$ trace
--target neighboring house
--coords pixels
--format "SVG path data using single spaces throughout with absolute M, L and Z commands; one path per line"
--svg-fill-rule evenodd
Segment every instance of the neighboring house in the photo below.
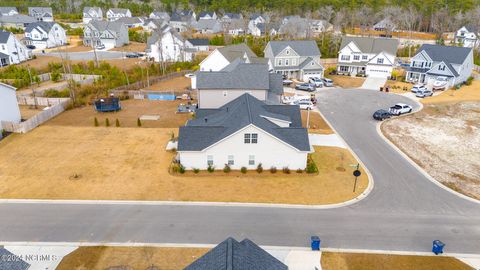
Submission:
M 238 58 L 242 59 L 245 63 L 266 63 L 266 59 L 262 58 L 258 58 L 255 54 L 246 44 L 242 43 L 242 44 L 231 45 L 216 49 L 205 58 L 200 64 L 200 71 L 217 71 L 221 70 Z
M 480 32 L 476 27 L 467 25 L 468 26 L 463 26 L 458 30 L 457 31 L 455 37 L 455 43 L 460 44 L 464 47 L 473 48 L 477 46 L 478 48 L 479 44 L 477 43 L 478 37 L 478 33 Z
M 19 13 L 18 12 L 18 11 L 16 7 L 0 7 L 0 16 L 11 16 Z
M 248 31 L 251 35 L 256 36 L 264 36 L 268 34 L 268 35 L 273 36 L 277 35 L 279 30 L 279 25 L 274 23 L 253 23 L 253 21 L 250 21 L 248 27 Z
M 122 23 L 129 28 L 143 27 L 145 22 L 144 18 L 140 17 L 122 17 L 115 20 Z
M 233 20 L 226 21 L 222 21 L 222 27 L 224 32 L 230 35 L 236 36 L 245 34 L 246 27 L 248 30 L 248 27 L 243 19 L 231 19 Z
M 215 269 L 219 270 L 223 269 L 236 270 L 241 270 L 245 269 L 254 270 L 288 270 L 287 266 L 264 250 L 249 239 L 244 239 L 243 241 L 239 242 L 232 238 L 228 238 L 201 257 L 185 268 L 184 270 L 196 270 Z
M 216 20 L 217 18 L 217 14 L 214 12 L 201 12 L 200 14 L 199 12 L 198 19 L 201 20 L 209 20 L 211 19 Z
M 308 23 L 310 23 L 310 30 L 312 35 L 314 36 L 318 36 L 323 33 L 325 32 L 332 31 L 334 26 L 327 21 L 325 20 L 312 20 Z
M 250 21 L 254 21 L 252 22 L 256 24 L 259 23 L 264 23 L 266 22 L 266 18 L 262 16 L 263 15 L 256 13 L 252 13 L 250 17 Z
M 433 84 L 437 77 L 442 77 L 448 79 L 448 88 L 465 82 L 472 74 L 473 64 L 473 49 L 469 48 L 452 46 L 447 46 L 424 44 L 418 50 L 416 54 L 410 61 L 410 66 L 406 70 L 406 80 L 415 83 L 423 83 L 428 85 Z
M 148 58 L 152 59 L 156 62 L 178 62 L 191 61 L 193 58 L 193 54 L 194 50 L 186 47 L 186 43 L 183 37 L 174 29 L 167 25 L 152 32 L 152 35 L 148 38 L 147 43 L 147 54 Z
M 380 21 L 375 24 L 372 28 L 376 31 L 383 31 L 392 32 L 397 30 L 396 27 L 395 23 L 389 18 L 387 17 Z
M 213 19 L 201 19 L 197 22 L 194 22 L 192 26 L 193 26 L 193 29 L 199 33 L 204 34 L 213 34 L 218 33 L 223 31 L 222 26 L 219 20 Z
M 13 14 L 15 15 L 7 16 L 0 16 L 0 26 L 3 27 L 10 27 L 24 29 L 29 24 L 38 21 L 34 18 L 23 14 Z
M 26 262 L 19 256 L 12 253 L 3 247 L 0 247 L 0 269 L 3 270 L 26 270 L 30 268 L 30 264 Z M 2 91 L 2 86 L 0 84 L 0 96 Z M 2 101 L 0 97 L 0 99 L 0 104 Z M 0 118 L 2 116 L 1 112 L 0 114 Z M 0 105 L 0 110 L 2 110 L 1 106 Z M 0 129 L 1 131 L 1 127 L 0 125 Z M 1 138 L 1 133 L 0 136 Z
M 196 118 L 187 122 L 185 126 L 180 127 L 178 141 L 178 160 L 187 170 L 198 169 L 204 170 L 211 166 L 220 171 L 227 164 L 232 170 L 240 170 L 243 166 L 250 170 L 255 170 L 260 163 L 263 168 L 288 168 L 292 170 L 305 169 L 307 162 L 307 155 L 312 152 L 309 141 L 307 129 L 302 127 L 300 110 L 298 105 L 268 105 L 249 93 L 245 93 L 230 102 L 216 109 L 197 109 Z
M 276 104 L 280 104 L 280 97 L 283 93 L 282 78 L 280 74 L 273 73 L 269 73 L 267 64 L 255 63 L 245 63 L 242 59 L 238 58 L 220 71 L 200 71 L 196 72 L 195 81 L 192 85 L 192 89 L 198 89 L 198 107 L 203 109 L 218 108 L 238 97 L 244 93 L 248 93 L 260 100 Z
M 182 17 L 188 17 L 194 20 L 197 20 L 197 16 L 195 12 L 192 10 L 177 10 L 179 11 L 175 11 L 174 14 L 176 14 Z
M 84 37 L 83 41 L 85 46 L 98 46 L 103 44 L 106 49 L 117 47 L 121 47 L 129 43 L 128 28 L 123 23 L 114 21 L 99 21 L 93 20 L 85 26 L 84 31 Z
M 308 81 L 309 78 L 314 77 L 323 78 L 324 68 L 320 62 L 320 58 L 321 54 L 315 41 L 311 41 L 307 40 L 303 41 L 299 40 L 293 41 L 270 41 L 267 45 L 264 51 L 265 57 L 269 59 L 271 67 L 274 72 L 282 74 L 289 78 L 295 78 L 299 80 Z
M 351 37 L 343 37 L 338 57 L 337 72 L 343 74 L 354 76 L 366 76 L 384 78 L 390 77 L 395 63 L 397 49 L 399 44 L 398 39 L 361 37 Z
M 238 20 L 243 19 L 243 15 L 239 13 L 225 13 L 220 20 L 225 23 L 226 22 L 231 22 L 233 20 Z
M 193 11 L 191 12 L 186 11 L 183 11 L 179 12 L 174 12 L 171 17 L 170 20 L 169 25 L 173 28 L 178 32 L 181 33 L 187 31 L 196 21 L 195 13 Z
M 43 21 L 52 22 L 53 20 L 53 12 L 51 7 L 28 7 L 28 11 L 29 15 L 30 16 L 34 18 L 38 21 Z
M 152 11 L 154 12 L 150 13 L 149 18 L 152 19 L 162 20 L 168 22 L 170 20 L 170 16 L 167 12 L 157 11 Z
M 103 10 L 99 7 L 84 7 L 83 12 L 83 22 L 84 24 L 88 24 L 91 20 L 103 20 Z
M 186 43 L 185 44 L 187 48 L 190 48 L 196 51 L 197 52 L 205 51 L 209 51 L 209 40 L 207 39 L 202 39 L 198 38 L 196 39 L 187 39 Z
M 32 45 L 39 49 L 51 48 L 61 46 L 67 44 L 67 40 L 66 31 L 57 23 L 53 22 L 37 21 L 39 22 L 32 23 L 27 26 L 25 30 L 25 37 L 23 41 L 25 45 Z
M 143 28 L 144 30 L 150 32 L 155 31 L 153 30 L 159 29 L 168 24 L 167 22 L 161 19 L 147 19 L 144 21 Z
M 15 123 L 19 123 L 21 120 L 21 115 L 17 100 L 16 93 L 16 88 L 6 84 L 0 82 L 0 139 L 3 130 L 2 121 L 6 121 Z M 3 256 L 4 249 L 0 247 L 0 256 Z M 11 269 L 9 268 L 1 268 L 2 264 L 2 260 L 0 258 L 0 269 Z
M 257 26 L 260 24 L 264 24 L 266 23 L 266 19 L 262 16 L 259 14 L 252 14 L 248 23 L 248 33 L 253 35 L 256 36 L 261 36 L 262 34 L 262 26 Z
M 130 10 L 129 9 L 119 8 L 110 8 L 106 13 L 107 20 L 110 21 L 114 21 L 120 18 L 125 17 L 132 17 L 132 14 Z
M 0 30 L 0 66 L 4 66 L 12 64 L 17 64 L 25 61 L 31 58 L 31 52 L 27 49 L 25 45 L 18 40 L 15 35 L 10 32 L 6 31 Z

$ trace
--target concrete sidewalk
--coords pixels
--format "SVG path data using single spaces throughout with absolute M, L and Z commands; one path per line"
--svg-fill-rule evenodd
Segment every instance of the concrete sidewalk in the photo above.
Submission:
M 338 147 L 346 149 L 347 147 L 341 138 L 336 134 L 330 134 L 326 135 L 322 134 L 309 134 L 309 136 L 310 144 L 314 146 L 327 146 Z

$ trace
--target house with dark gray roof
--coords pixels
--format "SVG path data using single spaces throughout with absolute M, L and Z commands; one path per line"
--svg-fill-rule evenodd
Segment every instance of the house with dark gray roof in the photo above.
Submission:
M 197 71 L 192 88 L 197 89 L 198 103 L 199 108 L 207 109 L 208 108 L 218 108 L 238 97 L 246 93 L 248 93 L 260 100 L 278 104 L 280 101 L 280 97 L 283 93 L 282 78 L 280 74 L 268 72 L 268 64 L 263 63 L 246 63 L 240 58 L 239 57 L 220 71 Z
M 470 48 L 479 47 L 480 45 L 478 41 L 480 30 L 477 26 L 473 25 L 465 25 L 458 29 L 455 35 L 455 43 L 460 44 L 461 46 Z
M 128 28 L 124 23 L 116 21 L 107 21 L 93 20 L 85 26 L 84 31 L 84 36 L 83 41 L 85 46 L 93 46 L 97 47 L 103 45 L 108 49 L 116 47 L 121 47 L 129 43 Z
M 11 16 L 19 13 L 18 12 L 18 11 L 16 7 L 0 7 L 0 16 Z
M 114 21 L 120 18 L 125 17 L 132 17 L 132 14 L 130 10 L 129 9 L 119 8 L 109 8 L 111 9 L 107 10 L 106 15 L 108 21 Z
M 25 29 L 25 27 L 29 24 L 37 21 L 36 19 L 30 16 L 22 14 L 14 14 L 12 15 L 5 16 L 0 16 L 0 26 L 3 27 L 9 27 Z
M 225 23 L 226 22 L 231 22 L 232 20 L 236 20 L 243 19 L 243 15 L 240 13 L 226 13 L 222 16 L 221 21 Z
M 222 25 L 219 20 L 215 19 L 201 19 L 192 24 L 193 29 L 198 33 L 205 34 L 213 34 L 218 33 L 222 31 Z
M 38 21 L 43 21 L 52 22 L 53 20 L 53 11 L 51 7 L 28 7 L 28 11 L 29 15 L 30 16 L 34 18 Z
M 315 41 L 311 40 L 295 40 L 293 41 L 270 41 L 267 45 L 264 51 L 265 57 L 269 59 L 271 68 L 275 72 L 284 75 L 289 78 L 294 78 L 299 80 L 308 81 L 309 78 L 316 77 L 321 78 L 323 77 L 324 69 L 320 62 L 320 58 L 321 54 Z
M 198 16 L 199 21 L 200 20 L 205 19 L 211 20 L 210 19 L 216 20 L 217 19 L 217 15 L 215 11 L 212 12 L 206 11 L 202 12 L 200 12 Z
M 28 25 L 25 29 L 25 38 L 21 41 L 26 45 L 33 45 L 36 49 L 40 49 L 51 48 L 66 45 L 67 41 L 66 31 L 58 23 L 54 22 L 37 21 Z
M 337 72 L 341 74 L 354 76 L 359 75 L 372 77 L 385 78 L 390 77 L 395 64 L 396 54 L 399 43 L 398 39 L 386 38 L 360 37 L 345 36 L 342 39 L 338 57 Z
M 245 239 L 239 242 L 232 238 L 228 238 L 184 269 L 185 270 L 207 270 L 205 269 L 215 270 L 288 270 L 287 266 L 264 250 L 249 239 Z
M 438 78 L 446 79 L 448 83 L 446 87 L 451 87 L 463 83 L 472 75 L 473 65 L 473 49 L 464 47 L 435 45 L 425 44 L 418 49 L 416 55 L 410 60 L 410 65 L 406 70 L 406 80 L 413 83 L 421 83 L 429 85 L 433 84 Z
M 187 39 L 186 44 L 185 44 L 187 48 L 191 48 L 196 51 L 198 52 L 201 51 L 209 51 L 209 40 L 207 39 L 197 38 L 193 38 L 191 39 Z
M 83 12 L 83 22 L 84 24 L 88 24 L 91 20 L 102 20 L 103 18 L 103 10 L 99 7 L 84 7 Z
M 21 259 L 20 257 L 12 253 L 6 249 L 2 247 L 0 247 L 0 270 L 26 270 L 30 268 L 30 264 Z M 1 129 L 1 124 L 0 126 L 0 131 Z
M 157 19 L 162 20 L 168 22 L 170 20 L 170 16 L 167 12 L 163 11 L 159 11 L 155 10 L 154 11 L 150 13 L 149 18 L 152 19 Z
M 194 11 L 188 10 L 180 10 L 182 11 L 177 11 L 173 12 L 170 18 L 170 23 L 169 21 L 170 26 L 180 33 L 184 32 L 190 29 L 196 21 L 196 15 Z
M 253 171 L 260 163 L 263 168 L 283 168 L 287 167 L 292 170 L 305 169 L 307 161 L 307 156 L 311 151 L 307 129 L 302 127 L 300 109 L 298 105 L 272 105 L 256 98 L 254 93 L 246 92 L 220 107 L 207 109 L 201 108 L 196 111 L 196 118 L 188 121 L 185 126 L 180 127 L 178 142 L 178 160 L 187 170 L 198 169 L 206 170 L 209 166 L 222 170 L 226 164 L 232 169 L 238 170 L 244 167 Z M 236 89 L 232 89 L 235 95 Z

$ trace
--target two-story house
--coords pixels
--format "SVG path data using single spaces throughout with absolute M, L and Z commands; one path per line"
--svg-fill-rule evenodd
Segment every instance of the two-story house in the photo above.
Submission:
M 466 25 L 468 26 L 463 26 L 458 30 L 457 31 L 455 37 L 455 43 L 460 44 L 464 47 L 472 48 L 480 46 L 478 40 L 478 36 L 477 36 L 480 31 L 474 26 L 470 25 Z
M 222 23 L 227 23 L 232 21 L 233 20 L 243 19 L 243 15 L 240 13 L 225 13 L 221 18 Z
M 19 13 L 18 12 L 18 11 L 16 7 L 0 7 L 0 15 L 3 16 L 11 16 Z
M 269 61 L 264 58 L 258 58 L 252 50 L 245 44 L 241 43 L 242 44 L 231 45 L 215 49 L 212 53 L 211 53 L 199 64 L 200 68 L 199 71 L 217 71 L 221 70 L 238 58 L 242 59 L 246 63 L 266 63 Z
M 170 16 L 167 12 L 154 10 L 154 11 L 149 14 L 149 18 L 152 19 L 162 20 L 166 22 L 168 22 L 170 20 Z
M 342 41 L 338 55 L 337 73 L 354 76 L 366 76 L 382 78 L 387 78 L 391 76 L 395 62 L 397 49 L 399 44 L 397 39 L 384 38 L 356 37 L 347 36 L 342 38 Z
M 17 64 L 25 61 L 31 58 L 31 51 L 27 49 L 25 45 L 18 40 L 15 35 L 8 31 L 0 30 L 0 66 L 6 66 L 12 64 Z
M 274 72 L 279 73 L 289 78 L 295 78 L 299 80 L 307 81 L 313 77 L 323 78 L 324 68 L 320 62 L 320 58 L 321 54 L 315 41 L 309 40 L 296 40 L 294 41 L 270 41 L 267 45 L 264 51 L 265 57 L 269 59 L 270 65 Z
M 424 44 L 418 50 L 415 56 L 411 58 L 410 66 L 406 70 L 406 80 L 413 83 L 421 83 L 431 85 L 439 77 L 447 79 L 447 87 L 451 87 L 464 82 L 471 76 L 473 67 L 473 49 L 471 48 L 451 46 L 447 46 Z
M 185 32 L 191 28 L 192 26 L 196 21 L 196 15 L 193 11 L 183 10 L 184 11 L 179 11 L 172 13 L 172 15 L 170 18 L 169 25 L 173 28 L 178 32 L 180 33 Z
M 36 49 L 40 49 L 51 48 L 66 45 L 67 41 L 66 31 L 57 23 L 53 22 L 38 21 L 30 24 L 26 27 L 23 42 L 26 45 L 33 45 Z
M 88 24 L 91 20 L 103 20 L 103 10 L 99 7 L 84 7 L 83 12 L 83 22 L 84 24 Z
M 38 20 L 30 16 L 22 14 L 14 14 L 12 15 L 8 15 L 0 16 L 0 26 L 5 28 L 10 27 L 24 29 L 29 24 L 37 21 Z
M 186 42 L 184 38 L 174 29 L 168 25 L 164 25 L 162 28 L 154 30 L 150 36 L 147 41 L 147 57 L 154 60 L 156 62 L 178 62 L 191 61 L 193 57 L 194 50 L 186 47 Z
M 103 21 L 93 20 L 88 24 L 84 27 L 84 37 L 83 41 L 85 46 L 93 47 L 97 47 L 103 45 L 108 49 L 116 47 L 121 47 L 129 43 L 128 29 L 123 23 L 114 21 Z
M 203 11 L 205 12 L 200 12 L 198 16 L 199 21 L 200 20 L 204 19 L 202 20 L 211 20 L 211 19 L 215 20 L 217 19 L 217 15 L 214 10 L 213 12 Z
M 244 93 L 229 102 L 215 109 L 197 109 L 196 118 L 188 121 L 185 126 L 180 127 L 177 150 L 179 161 L 187 170 L 198 169 L 204 170 L 210 167 L 222 170 L 226 164 L 233 170 L 239 170 L 244 167 L 250 170 L 256 169 L 260 164 L 264 168 L 288 168 L 294 170 L 306 168 L 308 153 L 312 152 L 308 136 L 307 129 L 302 127 L 300 110 L 298 105 L 268 105 L 251 94 Z
M 106 13 L 107 20 L 110 21 L 114 21 L 120 18 L 125 17 L 132 17 L 132 14 L 130 10 L 129 9 L 119 8 L 110 8 Z
M 223 29 L 221 24 L 219 20 L 215 19 L 201 19 L 196 22 L 194 22 L 192 26 L 195 31 L 202 34 L 213 34 L 217 33 L 222 32 Z
M 28 11 L 29 15 L 30 16 L 34 18 L 38 21 L 43 21 L 52 22 L 53 20 L 53 11 L 51 7 L 28 7 Z

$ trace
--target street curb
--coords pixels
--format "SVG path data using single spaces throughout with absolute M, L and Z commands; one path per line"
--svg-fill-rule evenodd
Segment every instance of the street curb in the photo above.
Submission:
M 456 191 L 449 188 L 429 175 L 426 171 L 415 162 L 406 154 L 384 135 L 381 129 L 381 125 L 394 119 L 390 118 L 385 121 L 377 123 L 376 128 L 377 132 L 384 141 L 388 144 L 398 153 L 429 180 L 441 188 L 459 197 L 474 203 L 480 204 L 480 200 L 475 199 L 460 193 Z M 404 114 L 400 116 L 395 118 L 396 119 L 417 113 L 423 109 L 423 103 L 417 101 L 410 98 L 413 101 L 419 104 L 420 108 L 407 114 Z M 408 98 L 408 96 L 403 96 Z

